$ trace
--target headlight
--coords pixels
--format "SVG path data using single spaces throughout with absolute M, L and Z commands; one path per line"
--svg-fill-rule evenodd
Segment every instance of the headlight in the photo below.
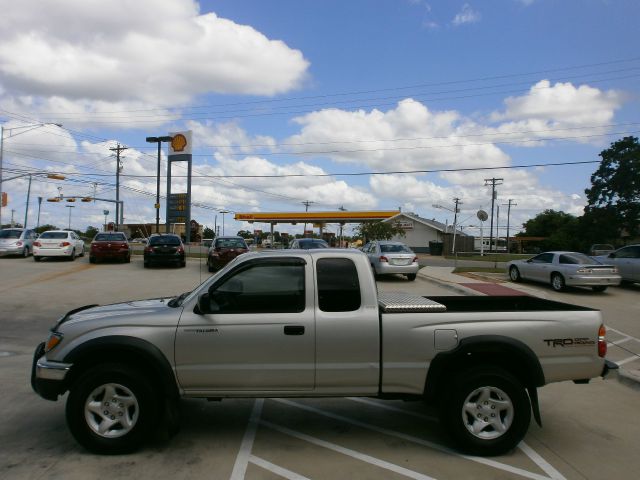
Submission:
M 63 334 L 62 334 L 58 332 L 55 332 L 51 331 L 49 337 L 46 342 L 45 347 L 45 353 L 48 352 L 57 346 L 63 339 Z

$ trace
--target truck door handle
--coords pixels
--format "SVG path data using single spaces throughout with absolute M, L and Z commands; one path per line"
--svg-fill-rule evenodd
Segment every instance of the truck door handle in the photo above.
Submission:
M 305 331 L 305 327 L 296 325 L 294 326 L 284 326 L 284 334 L 287 335 L 303 335 Z

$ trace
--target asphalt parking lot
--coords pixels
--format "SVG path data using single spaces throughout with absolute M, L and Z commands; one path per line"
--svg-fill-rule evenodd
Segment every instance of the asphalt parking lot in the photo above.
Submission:
M 172 439 L 157 438 L 136 454 L 110 457 L 89 454 L 76 444 L 65 426 L 63 401 L 47 402 L 31 391 L 29 376 L 33 350 L 59 316 L 80 305 L 174 295 L 193 288 L 209 276 L 203 261 L 189 258 L 186 268 L 142 268 L 142 257 L 134 256 L 130 264 L 89 264 L 87 257 L 71 262 L 56 260 L 37 263 L 30 259 L 0 258 L 0 316 L 3 328 L 0 337 L 0 368 L 4 385 L 0 397 L 4 409 L 0 421 L 0 479 L 62 478 L 69 479 L 105 478 L 168 479 L 182 478 L 233 479 L 386 479 L 399 478 L 434 479 L 566 479 L 637 478 L 640 462 L 637 452 L 640 427 L 639 392 L 613 380 L 594 379 L 589 385 L 553 384 L 540 389 L 543 429 L 533 423 L 524 441 L 513 453 L 489 459 L 463 456 L 449 449 L 433 413 L 420 402 L 384 401 L 370 398 L 233 400 L 218 402 L 187 400 L 181 402 L 182 431 Z M 602 302 L 607 312 L 611 310 L 618 331 L 628 333 L 637 304 L 631 303 L 636 291 L 622 291 L 599 297 L 573 292 L 565 301 Z M 414 282 L 392 277 L 378 282 L 380 291 L 404 291 L 429 295 L 454 294 L 449 290 L 420 277 Z

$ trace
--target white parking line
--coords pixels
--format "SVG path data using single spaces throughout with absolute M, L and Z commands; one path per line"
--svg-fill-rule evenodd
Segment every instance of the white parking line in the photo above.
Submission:
M 625 365 L 623 364 L 629 363 L 635 360 L 640 360 L 640 355 L 635 355 L 631 357 L 629 357 L 627 358 L 616 362 L 618 366 Z
M 418 480 L 435 480 L 434 478 L 397 465 L 386 461 L 375 458 L 357 451 L 315 438 L 293 430 L 262 420 L 261 424 L 285 434 L 334 451 L 387 470 Z
M 234 465 L 230 480 L 243 480 L 245 476 L 247 467 L 249 462 L 258 425 L 264 402 L 264 399 L 258 399 L 254 402 L 254 406 L 241 445 L 239 452 Z
M 369 405 L 386 410 L 398 412 L 403 414 L 428 421 L 437 421 L 437 417 L 425 415 L 409 411 L 404 410 L 400 408 L 389 405 L 382 404 L 374 401 L 362 398 L 356 397 L 347 397 L 348 400 L 365 404 Z
M 634 340 L 640 342 L 640 338 L 634 337 L 623 332 L 608 326 L 607 325 L 607 330 L 610 331 L 614 332 L 624 337 L 626 337 Z
M 551 476 L 545 476 L 493 460 L 485 458 L 465 455 L 460 454 L 452 450 L 435 443 L 395 431 L 380 427 L 339 415 L 328 412 L 317 408 L 301 404 L 289 400 L 281 399 L 275 399 L 277 402 L 311 412 L 360 427 L 378 432 L 387 435 L 396 437 L 446 453 L 478 463 L 534 480 L 565 479 L 560 473 L 553 469 L 555 475 Z M 540 464 L 541 469 L 545 470 Z
M 256 455 L 252 455 L 248 458 L 252 463 L 275 474 L 285 478 L 289 480 L 311 480 L 307 477 L 303 476 L 255 456 Z

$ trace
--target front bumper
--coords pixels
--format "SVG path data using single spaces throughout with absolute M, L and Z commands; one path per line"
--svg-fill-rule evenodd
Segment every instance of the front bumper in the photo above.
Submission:
M 45 342 L 39 344 L 34 353 L 31 374 L 31 383 L 33 390 L 45 399 L 55 401 L 59 395 L 65 392 L 67 388 L 66 385 L 67 375 L 72 365 L 65 363 L 48 361 L 44 355 Z

